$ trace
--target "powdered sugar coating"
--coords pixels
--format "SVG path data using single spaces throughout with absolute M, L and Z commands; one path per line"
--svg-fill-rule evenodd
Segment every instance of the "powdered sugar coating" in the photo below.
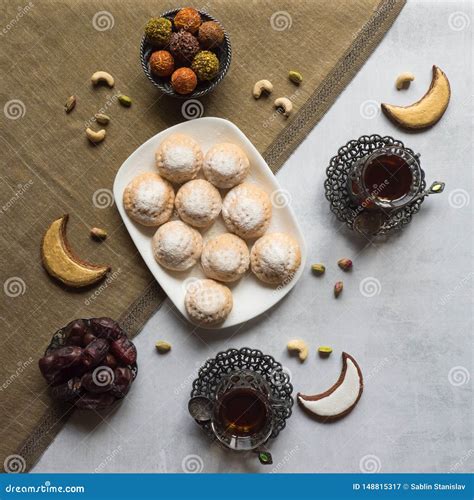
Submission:
M 213 146 L 206 154 L 204 159 L 203 170 L 204 175 L 211 183 L 220 188 L 231 188 L 241 183 L 247 177 L 250 167 L 249 160 L 241 148 L 234 144 L 230 143 L 221 143 Z
M 154 235 L 152 241 L 152 248 L 154 257 L 159 264 L 168 269 L 178 271 L 184 271 L 195 265 L 201 254 L 202 250 L 202 237 L 200 233 L 183 222 L 179 221 L 171 221 L 161 226 Z
M 181 219 L 185 222 L 193 226 L 202 228 L 208 226 L 217 218 L 220 213 L 222 205 L 222 201 L 220 193 L 212 184 L 205 180 L 201 179 L 196 179 L 186 183 L 178 190 L 175 200 L 175 205 Z
M 179 183 L 185 182 L 195 178 L 201 167 L 203 162 L 203 155 L 200 146 L 192 137 L 182 134 L 173 134 L 165 139 L 160 145 L 156 153 L 156 164 L 159 174 L 172 182 Z
M 290 236 L 284 233 L 269 233 L 256 241 L 251 251 L 251 267 L 252 271 L 261 281 L 271 284 L 280 284 L 290 282 L 301 263 L 301 251 L 298 242 Z
M 225 197 L 223 202 L 222 213 L 225 224 L 228 230 L 245 239 L 260 237 L 265 233 L 270 223 L 272 212 L 272 208 L 270 199 L 266 192 L 257 186 L 249 183 L 243 183 L 230 190 Z
M 229 288 L 214 281 L 209 279 L 204 279 L 196 282 L 188 290 L 185 297 L 185 304 L 186 310 L 190 317 L 197 323 L 203 326 L 214 326 L 224 321 L 228 316 L 232 309 L 233 303 L 232 294 Z
M 249 251 L 247 245 L 242 239 L 235 235 L 229 233 L 225 233 L 214 238 L 208 241 L 204 246 L 201 258 L 201 263 L 204 274 L 210 278 L 225 282 L 232 282 L 237 280 L 243 276 L 248 269 L 250 264 L 250 260 Z
M 126 187 L 123 194 L 123 201 L 125 209 L 130 218 L 139 223 L 146 226 L 157 226 L 163 224 L 171 217 L 175 198 L 173 189 L 170 183 L 155 173 L 142 173 L 134 178 Z

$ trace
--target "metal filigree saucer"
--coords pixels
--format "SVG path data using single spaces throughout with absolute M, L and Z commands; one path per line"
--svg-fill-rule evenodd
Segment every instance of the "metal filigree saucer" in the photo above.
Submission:
M 260 350 L 245 348 L 231 349 L 217 354 L 215 358 L 208 360 L 199 370 L 198 377 L 194 380 L 191 395 L 192 399 L 201 396 L 210 400 L 214 400 L 221 380 L 227 374 L 236 370 L 249 370 L 259 373 L 267 383 L 274 399 L 287 402 L 287 405 L 283 405 L 274 409 L 274 415 L 273 430 L 269 438 L 275 438 L 286 425 L 286 420 L 291 416 L 293 401 L 292 395 L 293 389 L 289 375 L 283 369 L 282 365 L 271 356 L 263 354 Z M 209 421 L 196 421 L 211 437 L 215 438 Z
M 355 140 L 350 141 L 338 150 L 338 154 L 331 159 L 326 171 L 327 177 L 324 184 L 326 197 L 330 203 L 331 210 L 341 222 L 345 223 L 350 229 L 354 229 L 354 222 L 360 213 L 354 205 L 350 197 L 346 187 L 349 172 L 356 161 L 381 148 L 393 146 L 402 148 L 414 156 L 416 155 L 411 149 L 404 146 L 404 143 L 389 136 L 384 137 L 374 134 L 369 136 L 365 135 Z M 385 234 L 402 228 L 410 222 L 414 214 L 418 212 L 425 198 L 421 197 L 416 199 L 411 203 L 393 213 L 384 213 L 385 220 L 380 224 L 376 234 Z M 426 183 L 422 169 L 421 191 L 425 189 Z

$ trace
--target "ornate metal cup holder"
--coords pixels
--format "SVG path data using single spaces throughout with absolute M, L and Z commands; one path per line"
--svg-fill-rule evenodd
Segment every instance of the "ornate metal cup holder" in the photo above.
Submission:
M 198 377 L 194 380 L 191 395 L 192 399 L 199 396 L 214 400 L 221 380 L 227 374 L 236 370 L 249 370 L 259 373 L 268 385 L 272 396 L 275 400 L 284 401 L 288 404 L 274 407 L 273 412 L 272 432 L 269 438 L 275 438 L 286 425 L 286 420 L 291 416 L 293 401 L 292 395 L 293 389 L 289 376 L 283 369 L 282 365 L 271 356 L 263 354 L 260 350 L 245 348 L 231 349 L 218 353 L 215 358 L 207 360 L 205 364 L 199 370 Z M 195 420 L 209 436 L 216 440 L 210 421 L 202 422 Z
M 404 146 L 403 142 L 388 136 L 383 137 L 375 134 L 369 136 L 365 135 L 350 141 L 339 149 L 337 154 L 331 159 L 326 171 L 327 177 L 324 184 L 326 197 L 330 204 L 331 210 L 341 222 L 345 223 L 350 229 L 354 229 L 354 221 L 361 212 L 351 199 L 347 190 L 347 178 L 352 167 L 356 161 L 381 148 L 395 146 L 403 149 L 415 157 L 415 153 L 411 149 Z M 402 208 L 391 213 L 383 212 L 384 219 L 377 231 L 377 235 L 385 234 L 402 228 L 410 222 L 414 214 L 418 212 L 425 197 L 420 197 Z M 421 184 L 421 191 L 425 190 L 426 184 L 423 170 L 421 170 L 422 177 Z

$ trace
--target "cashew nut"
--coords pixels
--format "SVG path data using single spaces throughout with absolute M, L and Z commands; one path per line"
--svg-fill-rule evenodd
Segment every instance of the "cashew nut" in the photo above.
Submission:
M 105 139 L 106 134 L 106 130 L 104 129 L 98 130 L 100 131 L 95 131 L 90 128 L 86 128 L 86 135 L 89 140 L 93 143 L 98 143 Z
M 293 107 L 292 103 L 288 98 L 284 97 L 279 97 L 281 98 L 277 98 L 274 102 L 274 106 L 279 109 L 282 109 L 283 111 L 284 116 L 288 116 L 291 112 Z
M 257 82 L 256 82 L 253 89 L 253 97 L 256 99 L 260 98 L 262 92 L 271 93 L 273 89 L 273 87 L 272 83 L 268 80 L 261 80 Z
M 399 75 L 396 80 L 396 88 L 399 90 L 403 89 L 407 89 L 409 87 L 411 80 L 412 82 L 415 78 L 415 77 L 412 73 L 408 72 L 404 72 Z
M 291 352 L 297 352 L 299 358 L 301 362 L 304 362 L 308 355 L 308 347 L 306 343 L 302 340 L 300 339 L 295 339 L 288 342 L 287 347 L 288 351 Z
M 109 87 L 113 87 L 114 85 L 114 79 L 112 75 L 104 71 L 97 71 L 91 76 L 91 80 L 94 85 L 96 85 L 101 82 L 105 82 Z

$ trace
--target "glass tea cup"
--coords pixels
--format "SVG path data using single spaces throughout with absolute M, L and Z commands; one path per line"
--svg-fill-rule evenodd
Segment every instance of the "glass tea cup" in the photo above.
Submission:
M 393 146 L 379 148 L 355 162 L 347 178 L 347 190 L 352 201 L 356 206 L 369 210 L 376 210 L 389 211 L 403 208 L 416 199 L 422 191 L 423 185 L 424 173 L 420 166 L 419 155 L 415 155 L 402 147 Z
M 216 392 L 211 419 L 211 427 L 214 434 L 219 441 L 229 448 L 235 450 L 253 450 L 266 442 L 272 433 L 275 419 L 274 414 L 275 408 L 281 406 L 288 406 L 288 402 L 275 400 L 272 396 L 269 385 L 259 373 L 249 370 L 237 370 L 225 375 L 220 382 Z

